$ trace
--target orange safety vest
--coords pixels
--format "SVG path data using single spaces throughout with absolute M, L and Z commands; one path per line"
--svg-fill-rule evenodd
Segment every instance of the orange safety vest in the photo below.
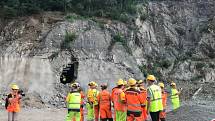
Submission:
M 167 93 L 166 92 L 162 92 L 162 99 L 163 109 L 166 109 L 167 99 Z M 160 114 L 159 118 L 160 117 L 161 118 L 165 118 L 166 116 L 166 112 L 165 111 L 161 111 Z
M 112 98 L 114 105 L 114 109 L 117 111 L 124 111 L 122 112 L 126 111 L 126 106 L 124 102 L 123 101 L 120 96 L 122 92 L 123 93 L 124 93 L 122 89 L 116 88 L 115 88 L 112 93 L 113 94 Z
M 110 93 L 106 90 L 104 90 L 100 92 L 98 96 L 98 100 L 100 105 L 100 109 L 101 108 L 105 107 L 103 108 L 109 108 L 111 104 L 111 98 Z
M 143 98 L 144 104 L 146 106 L 142 107 L 142 113 L 141 117 L 145 120 L 147 119 L 147 90 L 142 88 L 140 88 L 140 93 Z
M 139 91 L 135 89 L 131 88 L 127 90 L 126 89 L 125 95 L 126 93 L 126 100 L 127 106 L 127 110 L 131 112 L 142 112 L 142 107 L 144 104 L 144 100 L 142 96 L 140 95 L 140 91 Z
M 8 99 L 9 103 L 8 108 L 7 106 L 7 111 L 10 112 L 20 112 L 20 102 L 21 96 L 19 95 L 15 95 L 17 96 L 12 95 L 12 96 L 13 97 Z

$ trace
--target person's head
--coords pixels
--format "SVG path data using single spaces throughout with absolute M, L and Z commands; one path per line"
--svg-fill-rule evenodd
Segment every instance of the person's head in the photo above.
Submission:
M 176 83 L 172 82 L 170 85 L 172 89 L 173 87 L 175 90 L 176 86 Z
M 78 91 L 80 87 L 80 84 L 76 82 L 71 84 L 71 89 L 74 91 Z
M 143 80 L 139 80 L 138 83 L 137 81 L 138 87 L 144 87 L 144 83 Z
M 96 86 L 97 84 L 93 81 L 91 81 L 88 85 L 90 89 L 94 89 L 98 86 Z
M 158 84 L 162 90 L 163 92 L 164 88 L 164 83 L 161 82 L 159 83 Z
M 18 93 L 19 89 L 18 85 L 15 84 L 11 85 L 12 94 L 13 93 Z
M 107 85 L 108 84 L 104 83 L 102 84 L 101 85 L 101 89 L 103 90 L 107 89 Z
M 136 87 L 137 81 L 135 79 L 131 78 L 128 80 L 129 87 L 130 86 L 132 88 Z
M 155 76 L 153 75 L 148 75 L 147 78 L 147 83 L 150 85 L 154 84 L 156 80 Z
M 120 88 L 124 88 L 124 81 L 121 79 L 119 79 L 117 83 L 117 87 Z

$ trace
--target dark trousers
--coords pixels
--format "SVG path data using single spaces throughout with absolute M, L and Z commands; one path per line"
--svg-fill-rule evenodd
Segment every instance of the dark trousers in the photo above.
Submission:
M 150 114 L 152 121 L 159 121 L 159 117 L 160 111 L 156 112 L 150 112 Z
M 113 121 L 113 118 L 105 118 L 103 119 L 99 119 L 102 121 Z
M 165 121 L 165 118 L 160 118 L 160 121 Z

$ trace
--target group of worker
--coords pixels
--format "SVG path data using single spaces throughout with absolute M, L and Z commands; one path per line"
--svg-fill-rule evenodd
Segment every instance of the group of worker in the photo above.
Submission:
M 99 121 L 99 119 L 102 121 L 145 121 L 148 119 L 148 115 L 150 114 L 152 121 L 165 121 L 166 115 L 166 109 L 167 97 L 171 98 L 172 105 L 174 110 L 180 107 L 180 103 L 179 98 L 180 91 L 178 91 L 174 82 L 171 83 L 171 91 L 167 92 L 164 88 L 164 83 L 160 82 L 161 83 L 156 84 L 156 79 L 154 75 L 148 75 L 146 81 L 147 79 L 147 88 L 144 84 L 144 81 L 141 80 L 137 81 L 135 79 L 131 78 L 127 81 L 120 79 L 117 82 L 117 86 L 112 89 L 112 93 L 107 90 L 107 84 L 105 83 L 101 84 L 101 91 L 98 90 L 98 85 L 96 82 L 92 81 L 88 84 L 89 88 L 87 92 L 87 101 L 86 105 L 87 113 L 87 121 Z M 66 121 L 84 121 L 84 99 L 85 97 L 83 92 L 80 87 L 79 83 L 76 82 L 71 84 L 71 90 L 67 97 L 66 101 L 68 108 L 68 113 L 66 117 Z M 111 112 L 113 107 L 114 113 Z M 112 115 L 113 114 L 113 118 Z

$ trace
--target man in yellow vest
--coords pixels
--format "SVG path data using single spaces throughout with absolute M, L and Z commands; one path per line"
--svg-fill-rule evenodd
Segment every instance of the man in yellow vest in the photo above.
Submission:
M 148 103 L 147 108 L 147 112 L 150 113 L 150 114 L 152 121 L 159 121 L 159 117 L 160 111 L 164 110 L 163 109 L 162 100 L 162 95 L 161 88 L 157 85 L 155 84 L 156 78 L 155 79 L 154 75 L 148 75 L 147 78 L 148 86 L 149 86 L 147 90 L 148 94 L 147 92 Z
M 176 87 L 176 83 L 172 82 L 171 85 L 171 92 L 170 97 L 171 95 L 171 100 L 173 108 L 173 110 L 175 110 L 179 108 L 180 107 L 180 103 L 179 99 L 180 91 L 178 91 Z
M 90 119 L 88 120 L 95 119 L 95 121 L 98 121 L 99 115 L 99 107 L 97 97 L 99 95 L 99 91 L 95 88 L 97 88 L 97 84 L 93 81 L 92 81 L 87 85 L 89 85 L 89 89 L 87 93 L 88 105 L 87 103 L 88 107 L 87 105 L 88 111 L 88 117 L 86 118 Z M 94 113 L 93 115 L 92 113 L 92 109 Z
M 79 89 L 78 83 L 74 83 L 72 84 L 71 85 L 71 90 L 66 99 L 68 111 L 68 113 L 66 117 L 66 121 L 70 121 L 74 119 L 74 120 L 79 121 L 80 121 L 81 113 L 80 115 L 81 99 L 81 95 Z

